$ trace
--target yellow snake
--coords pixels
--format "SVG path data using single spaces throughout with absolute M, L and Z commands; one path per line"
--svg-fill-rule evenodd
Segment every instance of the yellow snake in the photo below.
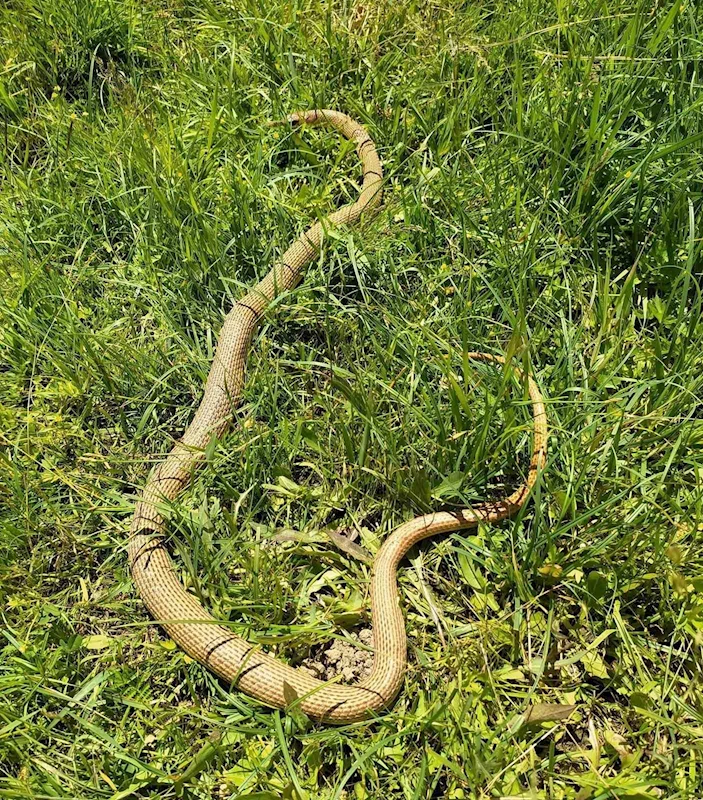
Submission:
M 136 507 L 127 550 L 135 585 L 153 617 L 186 652 L 229 682 L 268 705 L 283 708 L 294 702 L 311 717 L 338 724 L 367 718 L 393 701 L 402 684 L 407 660 L 405 631 L 395 575 L 400 561 L 414 544 L 432 535 L 505 519 L 523 504 L 545 463 L 547 435 L 546 416 L 542 398 L 532 378 L 527 379 L 534 417 L 534 445 L 527 481 L 504 500 L 482 504 L 470 509 L 420 516 L 399 526 L 384 543 L 374 561 L 370 588 L 375 659 L 370 677 L 355 685 L 323 682 L 272 657 L 220 625 L 182 585 L 171 562 L 164 540 L 165 521 L 160 511 L 183 490 L 213 437 L 220 437 L 229 425 L 244 382 L 246 356 L 258 321 L 273 297 L 297 285 L 305 268 L 318 253 L 326 226 L 348 225 L 381 203 L 382 168 L 374 143 L 362 125 L 336 110 L 311 110 L 288 117 L 292 125 L 326 123 L 355 144 L 363 167 L 363 185 L 358 199 L 311 226 L 288 249 L 267 275 L 226 315 L 202 400 L 190 425 L 164 462 L 154 470 Z M 503 364 L 503 357 L 471 352 L 470 358 Z

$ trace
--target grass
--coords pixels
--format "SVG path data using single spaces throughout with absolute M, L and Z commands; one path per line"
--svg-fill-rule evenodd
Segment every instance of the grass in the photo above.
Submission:
M 691 0 L 508 0 L 425 3 L 216 0 L 9 0 L 0 7 L 0 600 L 0 796 L 8 798 L 421 798 L 700 798 L 703 794 L 703 545 L 702 98 L 703 14 Z M 530 445 L 529 407 L 508 377 L 466 362 L 470 348 L 509 353 L 531 370 L 546 395 L 552 431 L 549 468 L 525 512 L 511 522 L 426 543 L 415 551 L 400 575 L 411 660 L 400 699 L 377 721 L 334 729 L 266 707 L 221 683 L 163 637 L 135 595 L 125 558 L 125 539 L 137 490 L 190 418 L 199 399 L 223 314 L 305 225 L 356 194 L 357 166 L 349 149 L 323 130 L 288 133 L 266 127 L 266 120 L 315 105 L 339 108 L 366 122 L 385 159 L 386 195 L 380 216 L 333 236 L 299 288 L 276 301 L 255 339 L 239 425 L 209 453 L 208 463 L 172 511 L 173 546 L 183 578 L 231 628 L 294 662 L 367 622 L 368 567 L 331 547 L 316 531 L 327 525 L 350 525 L 371 551 L 405 517 L 501 494 L 521 479 Z M 567 720 L 522 724 L 529 709 L 551 703 L 577 705 Z M 286 530 L 301 532 L 294 542 L 273 547 L 268 540 Z

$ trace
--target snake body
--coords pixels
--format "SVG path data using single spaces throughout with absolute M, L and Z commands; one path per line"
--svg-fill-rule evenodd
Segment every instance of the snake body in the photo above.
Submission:
M 128 545 L 128 555 L 134 582 L 147 608 L 174 641 L 189 654 L 229 682 L 268 705 L 282 708 L 294 701 L 308 715 L 327 722 L 344 723 L 368 718 L 392 702 L 402 685 L 407 659 L 404 619 L 399 603 L 396 574 L 399 563 L 412 546 L 428 536 L 506 519 L 523 504 L 545 463 L 547 434 L 546 416 L 542 398 L 533 379 L 526 379 L 534 416 L 534 444 L 527 481 L 503 500 L 460 511 L 432 513 L 404 522 L 386 539 L 374 562 L 370 588 L 374 642 L 374 665 L 369 677 L 355 686 L 321 681 L 261 651 L 258 647 L 224 628 L 179 581 L 165 544 L 165 521 L 160 510 L 177 496 L 189 482 L 193 470 L 204 458 L 207 445 L 226 431 L 243 388 L 246 356 L 257 324 L 271 299 L 298 284 L 305 268 L 319 251 L 325 226 L 349 225 L 381 203 L 382 168 L 374 143 L 364 127 L 346 115 L 334 110 L 313 110 L 289 116 L 291 125 L 326 123 L 355 144 L 363 169 L 363 183 L 358 199 L 312 225 L 288 249 L 267 274 L 226 316 L 201 402 L 190 425 L 165 460 L 152 472 L 135 510 Z M 472 359 L 504 364 L 503 357 L 471 352 Z

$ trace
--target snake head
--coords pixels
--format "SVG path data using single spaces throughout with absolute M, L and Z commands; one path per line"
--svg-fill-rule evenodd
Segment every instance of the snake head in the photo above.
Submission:
M 270 120 L 265 123 L 265 127 L 277 127 L 286 125 L 297 126 L 307 123 L 317 121 L 317 115 L 315 111 L 308 111 L 306 112 L 298 112 L 291 114 L 284 119 Z

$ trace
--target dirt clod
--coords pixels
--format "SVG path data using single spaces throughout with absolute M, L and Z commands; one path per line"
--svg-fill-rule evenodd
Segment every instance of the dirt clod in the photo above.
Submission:
M 352 683 L 365 679 L 371 672 L 373 664 L 373 652 L 362 648 L 363 647 L 373 647 L 373 634 L 371 629 L 363 629 L 356 633 L 350 634 L 350 638 L 362 646 L 358 647 L 348 641 L 336 640 L 327 645 L 303 661 L 299 667 L 313 677 L 326 681 L 341 675 L 345 682 Z

